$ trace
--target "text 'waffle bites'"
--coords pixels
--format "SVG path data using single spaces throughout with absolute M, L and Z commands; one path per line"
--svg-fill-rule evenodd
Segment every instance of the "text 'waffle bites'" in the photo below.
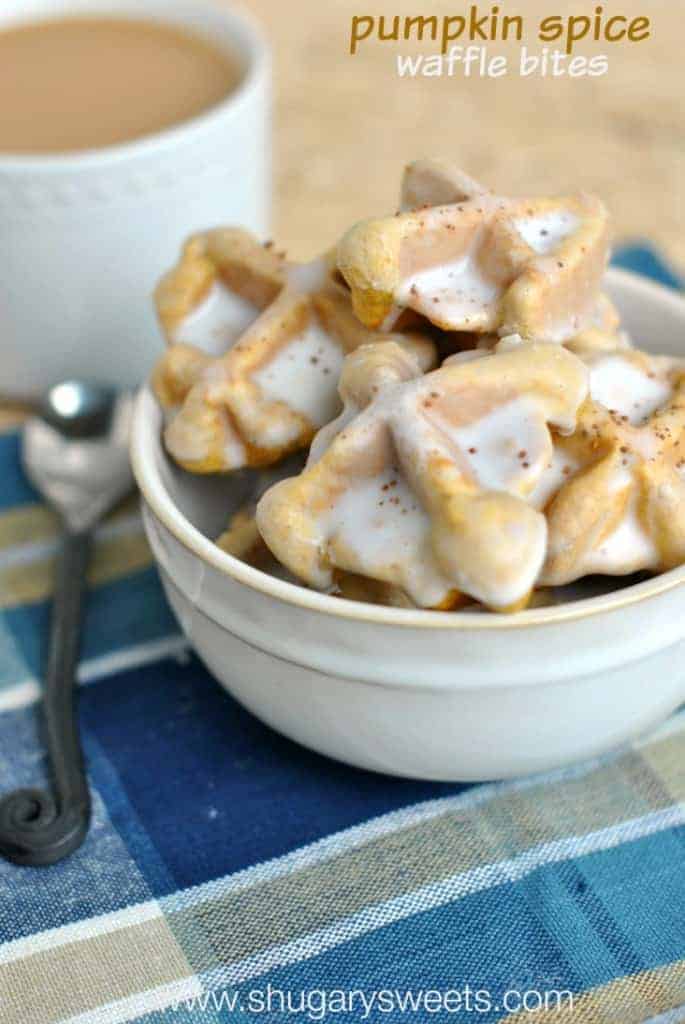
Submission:
M 375 338 L 354 316 L 346 290 L 332 278 L 330 262 L 324 258 L 305 265 L 288 264 L 241 231 L 224 231 L 196 237 L 186 246 L 180 266 L 163 281 L 157 294 L 160 318 L 172 343 L 155 370 L 152 386 L 167 412 L 166 447 L 176 461 L 191 472 L 206 473 L 273 464 L 291 452 L 307 446 L 318 429 L 335 417 L 339 409 L 337 383 L 344 354 Z
M 417 363 L 395 344 L 363 347 L 347 358 L 340 383 L 345 409 L 337 423 L 330 425 L 315 439 L 308 464 L 302 475 L 278 483 L 263 496 L 256 511 L 259 530 L 274 554 L 295 576 L 319 590 L 332 589 L 338 569 L 399 586 L 419 607 L 453 608 L 464 593 L 497 610 L 525 605 L 546 557 L 547 531 L 544 515 L 534 504 L 534 495 L 551 462 L 554 449 L 549 425 L 569 434 L 575 427 L 577 411 L 588 394 L 588 370 L 579 359 L 559 346 L 504 340 L 493 352 L 472 352 L 453 357 L 440 369 L 423 376 Z
M 353 305 L 361 321 L 371 328 L 390 330 L 404 310 L 412 310 L 446 331 L 496 332 L 501 336 L 517 333 L 529 340 L 563 342 L 590 325 L 595 317 L 609 248 L 608 215 L 600 200 L 585 194 L 555 199 L 509 199 L 493 195 L 456 170 L 435 162 L 420 162 L 408 166 L 403 186 L 403 207 L 395 217 L 363 221 L 352 228 L 340 242 L 337 252 L 338 266 L 352 292 Z M 406 208 L 419 199 L 419 208 Z

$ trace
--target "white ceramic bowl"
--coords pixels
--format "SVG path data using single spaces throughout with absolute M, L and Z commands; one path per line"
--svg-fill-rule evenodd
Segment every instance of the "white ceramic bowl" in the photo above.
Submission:
M 262 720 L 301 743 L 354 765 L 399 775 L 444 780 L 476 780 L 517 775 L 555 767 L 608 750 L 655 724 L 685 700 L 685 567 L 601 597 L 508 616 L 400 610 L 347 602 L 274 579 L 221 552 L 212 542 L 241 498 L 242 478 L 197 478 L 180 471 L 169 462 L 160 440 L 161 413 L 150 390 L 142 390 L 137 404 L 132 445 L 133 467 L 143 496 L 146 529 L 170 601 L 189 640 L 220 683 Z M 643 347 L 668 354 L 685 350 L 685 299 L 626 272 L 610 271 L 609 290 L 622 311 L 626 325 Z

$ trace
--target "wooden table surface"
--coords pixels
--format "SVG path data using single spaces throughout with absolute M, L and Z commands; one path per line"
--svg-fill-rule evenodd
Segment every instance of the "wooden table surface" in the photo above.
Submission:
M 353 0 L 241 0 L 263 25 L 274 47 L 276 98 L 275 151 L 276 198 L 274 234 L 293 256 L 305 257 L 327 246 L 355 219 L 393 210 L 402 164 L 420 155 L 446 155 L 495 188 L 513 193 L 558 192 L 581 187 L 599 193 L 614 211 L 617 238 L 647 237 L 655 241 L 681 269 L 685 269 L 684 194 L 685 154 L 684 76 L 682 51 L 685 8 L 680 0 L 604 0 L 608 12 L 651 16 L 653 37 L 644 43 L 581 46 L 579 52 L 609 54 L 610 72 L 603 78 L 522 79 L 512 74 L 503 79 L 398 79 L 395 68 L 395 53 L 419 52 L 417 44 L 366 43 L 355 58 L 348 55 L 349 24 L 353 14 L 456 14 L 468 9 L 469 3 L 443 1 L 389 0 L 361 4 Z M 524 15 L 531 27 L 556 8 L 544 0 L 501 0 L 501 10 Z M 556 6 L 566 14 L 592 12 L 596 3 L 569 1 Z M 491 51 L 513 54 L 520 47 L 489 43 Z

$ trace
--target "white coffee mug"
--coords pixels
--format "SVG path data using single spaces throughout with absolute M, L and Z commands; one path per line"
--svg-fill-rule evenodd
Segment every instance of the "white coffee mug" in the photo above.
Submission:
M 268 229 L 270 213 L 270 59 L 263 37 L 249 21 L 229 11 L 188 0 L 145 0 L 143 16 L 198 32 L 244 63 L 242 82 L 225 100 L 204 114 L 165 131 L 122 145 L 68 155 L 0 156 L 0 396 L 33 398 L 58 380 L 77 375 L 126 387 L 142 382 L 163 344 L 152 306 L 152 292 L 159 275 L 175 261 L 182 241 L 192 232 L 220 224 L 243 224 L 262 236 Z M 4 0 L 0 14 L 0 29 L 11 24 L 64 15 L 141 16 L 141 0 Z

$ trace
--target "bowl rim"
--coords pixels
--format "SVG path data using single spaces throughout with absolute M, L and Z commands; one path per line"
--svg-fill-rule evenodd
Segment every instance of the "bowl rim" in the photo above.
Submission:
M 142 387 L 136 399 L 133 416 L 130 451 L 134 476 L 146 504 L 157 519 L 187 551 L 222 574 L 266 596 L 307 610 L 366 623 L 425 629 L 474 630 L 523 629 L 585 618 L 614 611 L 650 599 L 685 584 L 685 565 L 609 594 L 580 600 L 547 608 L 533 609 L 511 614 L 485 614 L 481 612 L 441 612 L 422 609 L 402 609 L 359 602 L 320 593 L 277 578 L 250 566 L 224 551 L 206 537 L 178 510 L 162 480 L 155 462 L 155 452 L 162 449 L 158 427 L 161 422 L 161 410 L 148 383 Z M 685 295 L 629 271 L 610 267 L 608 277 L 660 302 L 672 306 L 685 323 Z M 151 425 L 151 418 L 156 418 L 155 427 Z

